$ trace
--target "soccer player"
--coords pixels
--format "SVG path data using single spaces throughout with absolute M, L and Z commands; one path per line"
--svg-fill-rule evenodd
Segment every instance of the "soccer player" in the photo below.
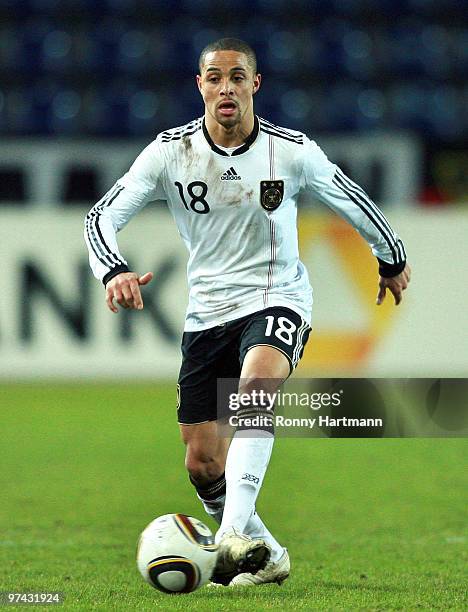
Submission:
M 231 586 L 281 582 L 289 575 L 290 565 L 287 549 L 278 543 L 256 512 L 255 505 L 268 465 L 273 443 L 271 420 L 255 428 L 240 417 L 253 414 L 250 406 L 243 407 L 232 441 L 217 434 L 217 378 L 240 378 L 239 391 L 253 397 L 255 391 L 274 391 L 282 381 L 286 380 L 299 362 L 310 331 L 312 292 L 305 267 L 299 259 L 296 220 L 298 193 L 306 191 L 332 208 L 355 228 L 369 244 L 378 261 L 380 279 L 376 304 L 382 304 L 388 288 L 398 305 L 411 276 L 402 243 L 382 213 L 364 191 L 327 158 L 317 144 L 302 133 L 277 126 L 254 114 L 253 98 L 262 84 L 253 49 L 241 40 L 229 38 L 216 41 L 201 51 L 197 84 L 204 103 L 204 115 L 183 126 L 164 131 L 144 149 L 128 171 L 89 212 L 84 226 L 92 270 L 105 287 L 107 307 L 114 313 L 123 308 L 143 309 L 140 287 L 152 281 L 152 272 L 142 274 L 130 270 L 117 245 L 116 234 L 145 204 L 158 199 L 166 200 L 189 254 L 188 272 L 189 298 L 182 344 L 183 358 L 178 381 L 178 418 L 186 452 L 186 466 L 192 483 L 207 512 L 220 524 L 216 539 L 220 547 L 213 581 Z M 256 406 L 255 411 L 268 417 L 267 406 Z

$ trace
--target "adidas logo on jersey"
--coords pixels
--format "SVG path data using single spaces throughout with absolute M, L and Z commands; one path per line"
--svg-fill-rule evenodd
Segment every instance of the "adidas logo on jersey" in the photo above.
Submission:
M 223 180 L 241 180 L 241 176 L 238 175 L 233 167 L 229 169 L 221 175 L 220 179 Z

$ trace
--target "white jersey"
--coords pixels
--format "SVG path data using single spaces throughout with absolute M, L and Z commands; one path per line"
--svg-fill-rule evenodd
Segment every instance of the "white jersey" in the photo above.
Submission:
M 310 324 L 312 304 L 312 291 L 306 270 L 299 258 L 296 221 L 298 195 L 303 190 L 310 192 L 346 219 L 364 237 L 379 260 L 382 275 L 391 276 L 403 270 L 406 257 L 402 243 L 382 213 L 361 188 L 344 175 L 338 167 L 329 161 L 318 145 L 299 132 L 275 126 L 256 116 L 254 130 L 244 144 L 231 152 L 214 144 L 201 117 L 182 127 L 162 132 L 139 156 L 129 170 L 91 210 L 86 219 L 85 235 L 93 274 L 105 283 L 119 272 L 128 270 L 127 263 L 117 247 L 116 233 L 123 228 L 133 215 L 151 201 L 166 200 L 190 255 L 187 268 L 189 292 L 185 331 L 195 331 L 209 328 L 272 306 L 288 306 Z

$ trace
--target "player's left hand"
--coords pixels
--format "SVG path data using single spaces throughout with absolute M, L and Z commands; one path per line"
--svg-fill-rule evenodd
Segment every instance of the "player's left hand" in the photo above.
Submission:
M 379 281 L 379 291 L 377 296 L 376 303 L 378 305 L 382 304 L 386 296 L 386 291 L 388 288 L 394 297 L 395 305 L 399 305 L 402 300 L 402 293 L 408 286 L 411 276 L 411 269 L 407 263 L 404 270 L 396 276 L 389 278 L 387 278 L 380 276 Z

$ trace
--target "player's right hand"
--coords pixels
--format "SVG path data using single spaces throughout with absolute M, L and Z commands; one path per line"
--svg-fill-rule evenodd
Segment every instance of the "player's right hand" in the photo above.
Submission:
M 148 272 L 141 276 L 134 272 L 123 272 L 110 279 L 106 286 L 106 302 L 108 307 L 112 312 L 117 313 L 118 309 L 114 302 L 114 300 L 122 307 L 126 309 L 132 309 L 143 310 L 143 301 L 140 290 L 140 286 L 148 284 L 153 279 L 153 272 Z

